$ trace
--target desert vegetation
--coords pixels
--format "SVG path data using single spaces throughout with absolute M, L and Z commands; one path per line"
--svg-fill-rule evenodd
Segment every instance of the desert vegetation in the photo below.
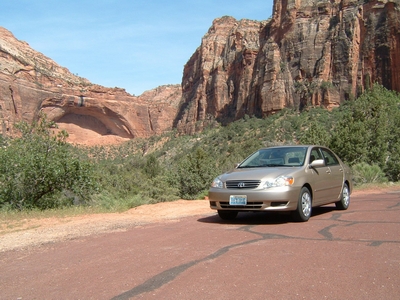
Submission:
M 0 137 L 0 210 L 7 211 L 39 209 L 43 210 L 66 207 L 93 207 L 109 211 L 122 211 L 142 204 L 183 199 L 199 199 L 207 195 L 209 185 L 215 176 L 230 169 L 252 152 L 262 147 L 289 144 L 318 144 L 328 146 L 353 168 L 355 185 L 374 182 L 400 181 L 400 95 L 377 85 L 356 99 L 347 101 L 339 107 L 329 111 L 319 107 L 304 107 L 302 111 L 285 109 L 274 115 L 263 119 L 247 116 L 226 126 L 215 123 L 200 133 L 188 136 L 183 136 L 174 131 L 146 139 L 135 139 L 117 146 L 78 147 L 66 143 L 67 133 L 63 131 L 55 135 L 52 130 L 55 125 L 43 116 L 32 124 L 20 123 L 17 127 L 21 135 L 15 138 Z

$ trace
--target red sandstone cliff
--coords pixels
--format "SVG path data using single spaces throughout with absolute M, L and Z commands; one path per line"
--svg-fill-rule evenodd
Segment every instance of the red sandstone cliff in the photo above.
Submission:
M 274 0 L 273 17 L 265 22 L 245 20 L 238 21 L 230 17 L 216 19 L 207 34 L 203 37 L 201 45 L 196 51 L 185 66 L 182 84 L 183 94 L 183 104 L 175 122 L 180 131 L 190 133 L 200 130 L 209 121 L 215 119 L 228 123 L 247 114 L 263 117 L 288 106 L 300 110 L 307 105 L 319 105 L 329 108 L 339 105 L 344 100 L 360 94 L 366 88 L 377 82 L 390 89 L 400 91 L 400 0 L 386 0 L 379 1 L 333 0 L 314 1 L 310 0 Z
M 40 111 L 46 113 L 49 119 L 55 121 L 61 129 L 66 129 L 70 135 L 69 141 L 86 144 L 116 142 L 137 137 L 146 137 L 163 132 L 172 128 L 174 117 L 177 113 L 181 96 L 181 89 L 179 85 L 164 86 L 145 93 L 141 96 L 137 97 L 130 95 L 120 88 L 107 88 L 93 84 L 83 78 L 74 75 L 49 58 L 30 48 L 28 44 L 15 38 L 12 33 L 0 27 L 0 118 L 2 134 L 12 134 L 14 123 L 23 120 L 30 122 L 36 118 Z
M 339 105 L 343 101 L 359 94 L 376 82 L 400 92 L 400 0 L 324 0 L 320 1 L 304 0 L 275 0 L 272 18 L 262 22 L 225 17 L 215 20 L 203 38 L 201 44 L 184 67 L 182 84 L 159 87 L 136 98 L 119 88 L 107 88 L 92 84 L 88 80 L 74 75 L 50 59 L 30 48 L 27 43 L 16 40 L 11 33 L 0 27 L 0 118 L 2 134 L 12 134 L 12 124 L 21 120 L 31 121 L 42 111 L 70 133 L 70 141 L 89 144 L 116 141 L 158 134 L 176 127 L 181 133 L 191 133 L 201 130 L 207 123 L 216 120 L 229 122 L 247 115 L 265 117 L 285 107 L 301 109 L 308 105 L 318 105 L 329 108 Z

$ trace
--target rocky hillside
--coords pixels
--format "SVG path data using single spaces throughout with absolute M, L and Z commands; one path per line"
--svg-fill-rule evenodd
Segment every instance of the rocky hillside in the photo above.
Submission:
M 174 117 L 177 113 L 181 96 L 181 89 L 179 85 L 161 86 L 138 97 L 130 95 L 122 88 L 107 88 L 94 84 L 83 78 L 74 75 L 49 58 L 34 50 L 25 42 L 17 40 L 12 33 L 5 29 L 0 27 L 0 110 L 1 134 L 13 134 L 13 123 L 23 120 L 30 122 L 35 119 L 41 111 L 47 114 L 48 118 L 55 121 L 61 129 L 66 129 L 69 133 L 71 142 L 86 144 L 102 144 L 113 143 L 137 137 L 146 137 L 163 132 L 172 128 Z
M 129 94 L 120 88 L 106 88 L 74 75 L 50 59 L 30 48 L 28 44 L 15 38 L 9 31 L 0 27 L 0 118 L 2 134 L 13 134 L 13 123 L 22 120 L 33 121 L 42 110 L 63 129 L 68 131 L 72 142 L 90 144 L 102 144 L 140 137 L 147 137 L 177 127 L 181 133 L 191 133 L 201 130 L 207 124 L 216 120 L 227 123 L 247 115 L 265 117 L 287 106 L 299 110 L 308 105 L 319 105 L 329 109 L 361 93 L 376 81 L 389 89 L 400 91 L 400 0 L 324 0 L 320 1 L 304 0 L 275 0 L 272 18 L 261 22 L 249 20 L 236 20 L 230 16 L 216 19 L 202 40 L 201 44 L 184 67 L 182 84 L 158 87 L 137 97 Z
M 337 106 L 343 101 L 357 96 L 376 81 L 389 89 L 400 91 L 400 0 L 371 0 L 367 1 L 345 0 L 275 0 L 272 19 L 262 22 L 244 20 L 238 21 L 230 17 L 216 19 L 196 51 L 185 66 L 182 85 L 183 93 L 183 104 L 175 121 L 175 125 L 183 132 L 190 133 L 201 129 L 206 124 L 214 119 L 225 123 L 242 117 L 246 114 L 264 117 L 286 107 L 301 109 L 307 105 L 317 105 L 329 108 Z

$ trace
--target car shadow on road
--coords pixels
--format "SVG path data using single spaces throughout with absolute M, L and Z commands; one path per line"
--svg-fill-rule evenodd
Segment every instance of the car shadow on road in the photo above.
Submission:
M 217 214 L 198 219 L 197 222 L 210 223 L 226 224 L 249 225 L 271 225 L 291 223 L 296 223 L 289 212 L 240 212 L 235 219 L 231 220 L 224 220 L 220 218 Z M 312 215 L 309 221 L 318 216 L 328 214 L 331 212 L 336 210 L 334 206 L 325 206 L 321 207 L 317 207 L 313 208 Z
M 313 208 L 312 213 L 311 219 L 313 217 L 315 217 L 321 215 L 327 214 L 333 211 L 338 211 L 336 207 L 331 205 L 330 206 L 326 206 L 318 207 Z
M 224 220 L 219 217 L 218 214 L 198 219 L 199 222 L 208 223 L 228 224 L 247 225 L 259 225 L 263 224 L 268 225 L 279 224 L 283 224 L 293 222 L 289 213 L 255 212 L 240 212 L 235 219 L 231 220 Z

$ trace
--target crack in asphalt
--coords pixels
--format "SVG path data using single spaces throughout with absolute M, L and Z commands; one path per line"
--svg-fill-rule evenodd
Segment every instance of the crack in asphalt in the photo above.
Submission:
M 324 239 L 331 241 L 335 239 L 333 236 L 333 235 L 330 231 L 331 228 L 336 227 L 338 226 L 336 224 L 332 224 L 332 225 L 326 227 L 319 231 L 317 232 L 320 234 L 324 237 L 326 238 Z
M 207 256 L 201 259 L 196 260 L 171 268 L 160 273 L 154 276 L 143 283 L 137 286 L 132 289 L 110 299 L 115 300 L 125 300 L 146 292 L 150 292 L 157 289 L 161 287 L 167 283 L 175 279 L 178 275 L 182 273 L 191 267 L 203 262 L 215 259 L 231 250 L 231 249 L 245 245 L 248 245 L 262 240 L 273 239 L 279 239 L 294 238 L 292 237 L 278 234 L 264 233 L 254 231 L 250 230 L 257 225 L 241 226 L 237 230 L 241 231 L 245 231 L 260 236 L 260 238 L 254 239 L 247 241 L 239 243 L 226 246 Z
M 263 240 L 280 239 L 293 239 L 302 240 L 325 241 L 336 241 L 338 240 L 352 242 L 357 241 L 366 243 L 370 246 L 376 247 L 386 243 L 400 243 L 400 241 L 366 240 L 352 240 L 336 238 L 334 236 L 330 231 L 333 228 L 340 226 L 337 224 L 332 224 L 318 231 L 322 238 L 306 238 L 269 233 L 263 233 L 252 230 L 259 225 L 248 225 L 237 228 L 238 231 L 244 231 L 253 234 L 258 235 L 260 238 L 253 239 L 243 242 L 226 246 L 201 259 L 194 260 L 166 270 L 150 278 L 143 283 L 121 294 L 110 299 L 113 300 L 126 300 L 138 295 L 156 290 L 166 284 L 174 280 L 175 278 L 188 269 L 200 263 L 218 258 L 234 248 L 258 242 Z M 342 213 L 334 213 L 330 219 L 336 221 L 348 223 L 344 226 L 352 226 L 361 223 L 370 223 L 364 221 L 356 222 L 352 221 L 340 220 Z M 400 203 L 395 205 L 387 208 L 392 208 L 397 207 Z M 381 224 L 386 222 L 377 222 Z
M 398 203 L 392 206 L 387 207 L 390 209 L 395 208 L 400 206 L 400 202 L 398 202 Z
M 167 283 L 175 279 L 178 275 L 182 273 L 191 267 L 205 261 L 212 260 L 226 253 L 231 249 L 237 247 L 253 243 L 263 239 L 254 239 L 248 241 L 231 245 L 226 246 L 207 256 L 201 259 L 196 260 L 174 267 L 164 271 L 160 273 L 149 279 L 140 285 L 130 290 L 112 298 L 112 300 L 125 300 L 143 293 L 152 291 L 157 289 L 161 287 Z

